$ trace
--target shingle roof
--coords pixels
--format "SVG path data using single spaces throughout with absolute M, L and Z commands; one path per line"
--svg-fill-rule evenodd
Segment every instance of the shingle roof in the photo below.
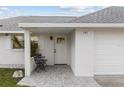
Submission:
M 113 7 L 109 7 L 95 12 L 90 14 L 86 14 L 88 15 L 83 16 L 73 19 L 70 21 L 68 22 L 75 23 L 124 23 L 124 7 L 120 7 L 112 6 Z
M 18 31 L 22 30 L 22 29 L 18 27 L 18 23 L 124 23 L 124 7 L 119 7 L 114 6 L 110 7 L 100 10 L 96 12 L 92 13 L 79 17 L 62 16 L 22 16 L 9 18 L 3 19 L 0 20 L 0 25 L 2 25 L 2 27 L 0 27 L 0 31 Z
M 0 31 L 18 31 L 22 30 L 22 29 L 18 27 L 18 23 L 63 23 L 73 19 L 73 18 L 77 18 L 76 17 L 64 16 L 18 16 L 20 17 L 15 17 L 3 19 L 0 20 L 0 25 L 2 25 L 2 27 L 0 27 Z

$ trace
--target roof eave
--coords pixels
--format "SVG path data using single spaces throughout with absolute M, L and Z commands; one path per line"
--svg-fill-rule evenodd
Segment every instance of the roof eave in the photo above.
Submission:
M 40 27 L 72 27 L 76 28 L 80 27 L 84 28 L 82 27 L 104 27 L 102 28 L 106 27 L 110 27 L 115 28 L 120 27 L 124 27 L 124 23 L 19 23 L 18 26 L 22 28 L 27 28 Z

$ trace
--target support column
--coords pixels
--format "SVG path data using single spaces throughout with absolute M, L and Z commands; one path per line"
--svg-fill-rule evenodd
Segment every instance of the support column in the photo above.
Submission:
M 25 76 L 30 76 L 31 74 L 31 50 L 30 37 L 30 31 L 25 30 L 24 33 L 24 56 L 25 60 L 24 58 L 25 62 Z

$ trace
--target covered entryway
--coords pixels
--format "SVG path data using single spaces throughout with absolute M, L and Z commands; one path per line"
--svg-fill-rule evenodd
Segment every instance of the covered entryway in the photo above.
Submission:
M 72 28 L 69 29 L 65 28 L 41 28 L 39 29 L 33 28 L 28 30 L 32 33 L 30 34 L 33 35 L 37 37 L 38 39 L 38 51 L 36 51 L 40 53 L 44 56 L 45 56 L 48 61 L 47 60 L 47 65 L 63 64 L 69 65 L 70 63 L 70 50 L 71 52 L 70 47 L 71 47 L 70 43 L 71 41 L 70 39 Z
M 47 63 L 48 66 L 52 66 L 57 64 L 58 65 L 69 65 L 70 67 L 71 61 L 71 33 L 73 32 L 73 28 L 54 28 L 56 27 L 52 28 L 44 28 L 40 27 L 42 28 L 26 28 L 24 35 L 25 35 L 25 62 L 28 62 L 26 63 L 28 64 L 25 63 L 25 73 L 27 73 L 26 76 L 30 76 L 32 71 L 35 69 L 35 63 L 31 57 L 31 46 L 29 46 L 30 44 L 31 36 L 37 37 L 38 41 L 37 39 L 38 47 L 37 52 L 40 53 L 48 60 Z M 29 59 L 31 58 L 32 60 Z M 28 49 L 27 47 L 28 45 Z

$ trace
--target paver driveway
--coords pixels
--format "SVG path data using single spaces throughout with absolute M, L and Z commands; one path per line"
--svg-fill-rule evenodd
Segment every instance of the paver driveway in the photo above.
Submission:
M 57 65 L 53 66 L 48 66 L 47 68 L 47 72 L 42 71 L 40 72 L 33 72 L 31 76 L 30 77 L 26 77 L 21 80 L 18 84 L 21 85 L 33 86 L 40 87 L 97 87 L 100 85 L 91 77 L 78 77 L 74 76 L 70 67 L 66 65 Z

